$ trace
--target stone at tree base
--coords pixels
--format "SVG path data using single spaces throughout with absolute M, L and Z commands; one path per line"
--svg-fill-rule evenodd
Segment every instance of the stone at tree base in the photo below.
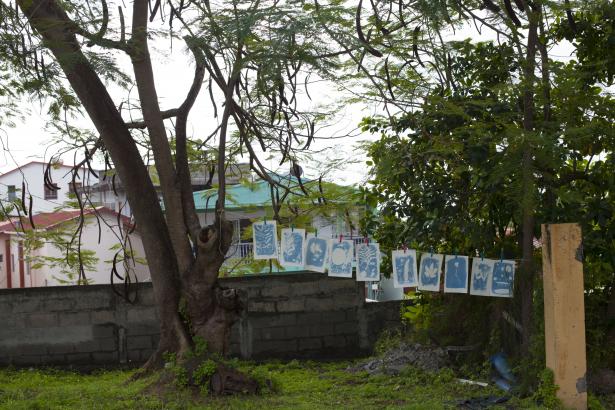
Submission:
M 216 395 L 249 394 L 256 394 L 258 391 L 258 383 L 252 378 L 238 371 L 219 364 L 216 372 L 211 376 L 210 385 L 212 393 Z

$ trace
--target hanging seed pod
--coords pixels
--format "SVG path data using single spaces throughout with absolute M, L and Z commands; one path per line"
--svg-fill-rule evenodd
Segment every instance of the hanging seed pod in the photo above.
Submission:
M 423 68 L 425 67 L 422 61 L 421 60 L 418 49 L 418 36 L 420 32 L 420 26 L 418 26 L 414 29 L 413 34 L 413 43 L 412 47 L 414 55 L 417 60 L 417 61 Z
M 505 7 L 506 11 L 506 13 L 513 22 L 517 27 L 521 27 L 522 24 L 516 15 L 511 3 L 510 0 L 504 0 Z

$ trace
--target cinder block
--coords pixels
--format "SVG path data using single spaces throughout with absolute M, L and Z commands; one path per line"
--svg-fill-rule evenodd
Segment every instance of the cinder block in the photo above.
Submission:
M 270 286 L 266 285 L 262 288 L 261 288 L 260 292 L 263 297 L 275 297 L 273 298 L 282 297 L 289 297 L 291 289 L 289 285 L 285 284 L 271 284 Z
M 155 296 L 153 290 L 154 289 L 150 289 L 146 291 L 140 291 L 138 294 L 138 301 L 139 305 L 144 306 L 154 306 L 156 305 Z
M 261 338 L 264 340 L 275 340 L 284 339 L 285 337 L 285 331 L 283 327 L 279 327 L 275 328 L 266 328 L 261 330 Z
M 85 311 L 86 312 L 76 312 L 66 313 L 58 313 L 60 326 L 84 325 L 89 324 L 90 322 L 89 312 Z
M 297 339 L 304 338 L 309 336 L 309 327 L 307 326 L 289 326 L 291 327 L 286 327 L 286 338 L 291 339 Z
M 10 358 L 9 360 L 11 364 L 22 366 L 29 365 L 38 365 L 42 363 L 43 363 L 42 357 L 37 355 L 22 355 L 18 356 L 15 356 Z
M 248 319 L 253 328 L 259 328 L 272 327 L 293 325 L 297 323 L 297 317 L 295 313 L 280 313 L 278 314 L 270 314 L 250 315 Z
M 43 305 L 41 310 L 44 311 L 52 312 L 69 311 L 73 310 L 76 303 L 74 299 L 64 298 L 58 299 L 48 299 L 44 300 Z
M 333 335 L 334 333 L 334 328 L 332 324 L 323 324 L 325 323 L 317 325 L 312 325 L 310 328 L 310 335 L 313 336 L 322 336 Z
M 346 346 L 346 340 L 344 336 L 328 336 L 324 337 L 324 346 L 327 347 L 341 348 Z
M 357 293 L 356 282 L 345 279 L 324 278 L 318 282 L 319 288 L 322 292 L 329 293 L 336 290 L 345 289 L 352 292 Z
M 118 350 L 117 345 L 117 340 L 114 338 L 103 338 L 105 339 L 101 339 L 97 340 L 99 346 L 99 350 L 103 352 L 107 352 L 114 351 Z
M 357 334 L 358 332 L 358 322 L 355 322 L 349 321 L 347 322 L 335 324 L 335 333 L 339 335 L 353 334 Z
M 249 300 L 248 303 L 248 311 L 251 312 L 276 312 L 275 302 L 271 301 L 257 301 Z
M 322 314 L 319 312 L 308 312 L 304 313 L 298 313 L 297 316 L 297 324 L 306 325 L 310 325 L 317 324 L 322 322 Z
M 253 349 L 253 353 L 258 354 L 267 353 L 271 353 L 277 355 L 283 355 L 288 353 L 297 352 L 297 340 L 286 340 L 284 341 L 259 341 L 258 343 L 254 343 Z
M 100 350 L 100 346 L 98 341 L 96 340 L 89 340 L 91 341 L 86 341 L 75 344 L 75 351 L 81 353 L 88 353 L 95 352 Z
M 308 297 L 305 303 L 305 307 L 306 311 L 328 311 L 336 309 L 338 304 L 337 301 L 330 297 L 326 298 Z
M 276 308 L 278 312 L 299 312 L 305 310 L 305 300 L 302 298 L 298 298 L 285 301 L 280 301 L 276 302 Z
M 305 338 L 307 339 L 303 339 L 299 340 L 299 349 L 300 351 L 305 350 L 313 350 L 322 348 L 322 342 L 320 338 Z
M 117 363 L 118 361 L 118 356 L 117 352 L 96 352 L 92 354 L 92 360 L 94 363 L 101 364 L 110 364 Z
M 75 364 L 90 364 L 91 362 L 91 357 L 90 353 L 70 353 L 66 355 L 66 360 L 68 363 Z
M 303 283 L 293 284 L 292 289 L 292 295 L 300 296 L 311 295 L 317 295 L 321 293 L 320 287 L 318 282 L 313 282 L 311 283 Z
M 126 328 L 127 334 L 131 336 L 140 335 L 154 335 L 159 334 L 160 330 L 160 326 L 158 322 L 144 322 L 139 323 L 139 322 L 134 323 L 130 323 Z
M 108 291 L 100 291 L 98 292 L 94 292 L 91 294 L 77 298 L 74 309 L 79 311 L 97 309 L 109 309 L 113 307 L 113 295 Z
M 100 324 L 92 326 L 92 334 L 95 339 L 111 338 L 115 337 L 116 331 L 116 325 L 111 323 L 107 324 Z
M 47 346 L 43 344 L 23 344 L 25 345 L 15 346 L 6 352 L 10 355 L 21 356 L 21 355 L 28 356 L 32 356 L 47 355 Z M 0 348 L 0 351 L 4 351 L 6 348 Z
M 50 355 L 61 355 L 74 352 L 74 345 L 72 344 L 51 344 L 47 346 L 47 350 Z
M 49 327 L 56 326 L 58 322 L 57 313 L 30 313 L 28 320 L 30 326 L 39 328 L 40 327 Z
M 91 312 L 90 313 L 90 319 L 92 324 L 96 324 L 111 323 L 115 322 L 115 316 L 113 311 L 93 311 Z
M 143 349 L 152 349 L 152 342 L 151 337 L 147 336 L 129 336 L 127 339 L 127 344 L 128 350 Z
M 40 300 L 37 298 L 23 298 L 13 301 L 12 305 L 12 309 L 13 313 L 25 313 L 38 311 L 40 307 Z
M 130 322 L 157 321 L 157 316 L 155 308 L 151 307 L 152 308 L 135 308 L 127 310 L 127 321 Z
M 330 312 L 326 312 L 326 313 L 322 315 L 322 321 L 325 323 L 335 323 L 344 322 L 346 319 L 346 315 L 345 311 L 332 311 Z

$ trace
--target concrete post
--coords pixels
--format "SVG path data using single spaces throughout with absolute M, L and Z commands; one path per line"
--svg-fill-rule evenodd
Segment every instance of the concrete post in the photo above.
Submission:
M 582 238 L 581 230 L 578 224 L 542 224 L 542 248 L 544 291 L 545 337 L 546 349 L 546 366 L 553 370 L 555 382 L 559 387 L 557 394 L 566 408 L 587 410 L 586 375 L 586 354 L 583 271 L 581 242 Z

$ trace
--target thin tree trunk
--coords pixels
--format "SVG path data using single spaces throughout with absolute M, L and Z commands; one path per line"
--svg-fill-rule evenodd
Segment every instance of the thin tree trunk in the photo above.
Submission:
M 522 335 L 521 352 L 524 356 L 529 352 L 532 321 L 534 268 L 533 254 L 534 250 L 533 245 L 535 219 L 534 215 L 535 203 L 535 190 L 533 170 L 533 150 L 531 140 L 533 138 L 535 109 L 534 104 L 535 83 L 536 51 L 538 40 L 537 32 L 538 18 L 537 12 L 533 12 L 526 4 L 529 25 L 527 43 L 527 54 L 524 62 L 523 73 L 524 90 L 523 97 L 523 124 L 524 136 L 522 158 L 522 231 L 521 240 L 522 260 L 518 277 L 521 305 L 521 322 L 523 330 Z

